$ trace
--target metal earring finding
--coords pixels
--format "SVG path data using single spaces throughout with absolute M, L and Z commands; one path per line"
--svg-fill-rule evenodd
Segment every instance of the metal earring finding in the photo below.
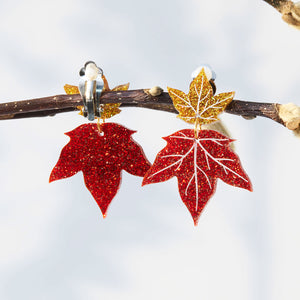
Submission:
M 95 117 L 101 117 L 103 110 L 103 104 L 100 103 L 100 98 L 104 87 L 104 83 L 102 78 L 103 70 L 97 66 L 94 62 L 88 62 L 80 71 L 79 90 L 83 100 L 84 106 L 84 112 L 83 110 L 84 117 L 87 117 L 89 121 L 94 121 Z

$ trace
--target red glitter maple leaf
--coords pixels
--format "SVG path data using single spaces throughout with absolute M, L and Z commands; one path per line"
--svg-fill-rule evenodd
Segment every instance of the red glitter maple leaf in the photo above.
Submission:
M 65 134 L 72 140 L 62 149 L 59 160 L 53 169 L 50 176 L 50 182 L 72 176 L 82 170 L 84 177 L 85 184 L 102 211 L 104 218 L 108 207 L 118 190 L 121 180 L 121 171 L 122 169 L 133 175 L 139 176 L 143 177 L 151 165 L 146 158 L 142 149 L 130 136 L 135 132 L 115 123 L 102 123 L 100 133 L 96 124 L 84 124 Z
M 215 191 L 217 179 L 218 178 L 231 185 L 252 191 L 251 183 L 247 175 L 242 168 L 239 158 L 231 149 L 229 145 L 233 140 L 213 130 L 201 130 L 198 135 L 198 138 L 195 138 L 194 130 L 188 129 L 184 129 L 164 138 L 167 142 L 167 146 L 159 152 L 152 167 L 147 172 L 143 181 L 143 185 L 165 181 L 175 176 L 178 178 L 178 186 L 181 198 L 191 214 L 196 226 L 200 215 L 207 202 Z

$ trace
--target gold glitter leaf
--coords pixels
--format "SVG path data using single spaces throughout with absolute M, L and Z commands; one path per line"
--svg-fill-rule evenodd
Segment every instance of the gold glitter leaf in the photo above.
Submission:
M 71 95 L 76 94 L 80 94 L 79 90 L 77 86 L 69 85 L 70 84 L 65 84 L 64 87 L 64 89 L 66 93 L 67 94 Z
M 125 84 L 116 86 L 116 87 L 111 90 L 113 91 L 124 91 L 128 90 L 129 86 L 129 83 L 127 83 Z
M 188 95 L 181 91 L 172 88 L 168 88 L 168 92 L 171 98 L 176 109 L 179 113 L 178 117 L 185 121 L 189 123 L 195 124 L 197 122 L 198 125 L 211 123 L 218 120 L 217 116 L 224 111 L 226 107 L 233 99 L 235 93 L 233 92 L 223 93 L 213 96 L 213 90 L 209 82 L 203 68 L 196 78 L 191 82 L 189 91 Z
M 121 104 L 121 103 L 114 103 L 110 104 L 106 104 L 104 105 L 104 109 L 101 115 L 101 119 L 107 119 L 121 112 L 122 111 L 118 108 Z M 103 74 L 102 78 L 104 82 L 104 87 L 103 91 L 123 91 L 128 90 L 129 86 L 129 83 L 117 86 L 111 90 L 109 87 L 108 82 L 105 76 Z M 76 94 L 80 94 L 78 87 L 72 85 L 66 84 L 64 87 L 65 93 L 71 95 Z M 83 106 L 79 106 L 80 111 L 79 115 L 83 115 Z
M 79 90 L 77 86 L 69 85 L 70 84 L 65 84 L 64 87 L 65 92 L 69 95 L 80 94 Z M 77 109 L 80 110 L 79 115 L 83 116 L 84 115 L 83 112 L 83 106 L 78 106 Z
M 113 103 L 111 104 L 106 104 L 104 105 L 104 109 L 101 115 L 101 119 L 107 119 L 121 112 L 120 108 L 118 107 L 122 104 L 120 103 Z M 128 90 L 129 86 L 129 83 L 122 85 L 120 85 L 112 89 L 112 91 L 123 91 Z M 107 91 L 111 91 L 110 90 L 108 86 L 108 83 L 106 79 L 103 74 L 103 79 L 106 86 L 107 84 Z

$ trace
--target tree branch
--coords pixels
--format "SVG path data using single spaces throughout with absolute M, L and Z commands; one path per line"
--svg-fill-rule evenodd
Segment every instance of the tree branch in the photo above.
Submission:
M 294 3 L 293 1 L 285 0 L 263 0 L 272 6 L 282 14 L 282 19 L 287 23 L 297 29 L 300 30 L 300 2 Z
M 282 8 L 286 5 L 288 4 L 286 3 L 292 3 L 292 1 L 284 0 L 262 0 L 264 1 L 271 5 L 272 6 L 280 12 L 282 12 Z
M 74 111 L 78 110 L 83 104 L 80 94 L 73 95 L 59 95 L 48 97 L 19 101 L 4 103 L 0 103 L 0 120 L 4 120 L 13 119 L 33 117 L 52 116 L 59 113 Z M 110 103 L 121 103 L 121 107 L 139 107 L 152 109 L 174 113 L 178 113 L 174 107 L 172 100 L 167 92 L 163 92 L 157 96 L 151 96 L 148 90 L 130 90 L 126 91 L 116 91 L 104 92 L 101 97 L 101 103 L 105 104 Z M 248 119 L 251 119 L 257 116 L 265 117 L 281 124 L 286 125 L 279 115 L 279 110 L 280 104 L 272 103 L 266 103 L 252 102 L 237 100 L 233 100 L 227 107 L 225 111 L 228 113 L 242 116 Z

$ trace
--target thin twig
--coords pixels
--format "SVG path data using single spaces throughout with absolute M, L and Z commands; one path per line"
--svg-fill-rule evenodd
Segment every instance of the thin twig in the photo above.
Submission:
M 60 113 L 78 110 L 78 107 L 83 105 L 82 99 L 79 93 L 74 95 L 59 95 L 48 97 L 19 101 L 4 103 L 0 103 L 0 120 L 4 120 L 13 119 L 34 117 L 51 116 Z M 151 96 L 148 92 L 148 90 L 144 90 L 139 90 L 117 91 L 104 92 L 101 97 L 101 103 L 105 104 L 110 103 L 121 103 L 123 107 L 139 107 L 152 109 L 174 113 L 178 113 L 174 107 L 171 99 L 168 93 L 164 92 L 157 96 Z M 229 113 L 242 116 L 249 119 L 257 116 L 266 117 L 284 125 L 284 123 L 278 113 L 279 104 L 273 103 L 266 103 L 252 102 L 237 100 L 233 100 L 227 107 L 225 111 Z

